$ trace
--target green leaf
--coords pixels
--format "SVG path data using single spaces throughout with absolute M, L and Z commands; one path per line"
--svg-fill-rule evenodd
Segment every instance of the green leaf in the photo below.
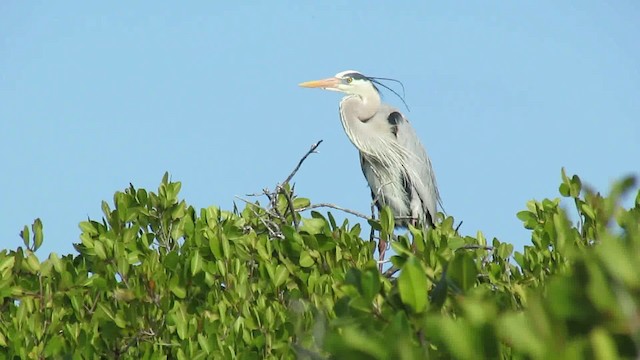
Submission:
M 197 334 L 197 339 L 198 343 L 203 350 L 204 350 L 207 355 L 211 355 L 211 343 L 206 335 L 204 335 L 200 333 Z
M 125 255 L 121 255 L 117 257 L 116 256 L 117 271 L 118 271 L 120 275 L 125 277 L 128 276 L 129 270 L 129 264 L 128 259 Z M 121 244 L 116 244 L 117 247 Z
M 523 313 L 513 313 L 511 314 L 507 314 L 501 317 L 496 328 L 500 333 L 502 338 L 507 340 L 508 343 L 513 344 L 514 349 L 516 349 L 524 353 L 529 355 L 528 357 L 536 359 L 542 358 L 546 348 L 544 341 L 535 331 L 533 326 Z
M 538 223 L 538 220 L 535 213 L 530 211 L 525 210 L 517 213 L 517 218 L 524 222 L 524 227 L 528 229 L 534 229 Z
M 106 303 L 99 302 L 97 305 L 100 310 L 111 320 L 114 321 L 115 319 L 115 318 L 111 309 L 107 307 L 109 305 Z
M 465 245 L 465 241 L 463 238 L 456 236 L 454 237 L 449 238 L 447 245 L 448 248 L 454 250 L 455 250 Z
M 381 288 L 380 277 L 379 279 L 380 274 L 377 269 L 369 269 L 362 272 L 360 279 L 360 286 L 362 295 L 366 301 L 371 302 L 373 299 L 379 292 Z
M 222 245 L 219 236 L 218 236 L 211 230 L 207 229 L 207 237 L 209 240 L 209 246 L 212 253 L 216 259 L 223 259 L 223 254 Z
M 387 345 L 370 336 L 365 332 L 360 330 L 355 327 L 345 327 L 340 334 L 336 333 L 328 339 L 328 348 L 349 355 L 335 358 L 354 359 L 390 359 L 389 348 Z
M 54 358 L 59 357 L 62 353 L 64 349 L 64 338 L 60 336 L 52 336 L 47 339 L 43 355 L 47 358 Z
M 173 276 L 175 277 L 172 277 L 169 283 L 169 290 L 180 299 L 184 299 L 186 296 L 186 291 L 185 287 L 180 285 L 179 283 L 179 279 L 177 276 Z
M 127 321 L 126 321 L 123 313 L 121 312 L 123 311 L 118 311 L 115 316 L 114 321 L 116 325 L 117 326 L 122 329 L 127 328 Z
M 135 299 L 135 295 L 133 291 L 128 289 L 125 289 L 119 288 L 115 290 L 113 295 L 116 300 L 119 301 L 125 302 L 129 302 Z
M 582 185 L 580 178 L 576 175 L 573 175 L 573 176 L 570 181 L 570 191 L 571 197 L 575 198 L 579 197 L 581 191 Z
M 595 220 L 596 216 L 594 209 L 588 204 L 586 203 L 581 203 L 580 206 L 581 211 L 586 215 L 586 217 L 592 220 Z
M 310 200 L 306 198 L 296 198 L 294 199 L 293 200 L 293 205 L 294 209 L 306 208 L 307 207 L 311 204 Z
M 42 262 L 40 268 L 40 275 L 46 277 L 50 276 L 53 266 L 51 262 L 47 260 L 46 260 Z
M 446 276 L 446 272 L 443 272 L 442 275 L 433 288 L 430 295 L 431 305 L 436 309 L 440 309 L 444 304 L 446 300 L 448 293 L 448 286 Z
M 389 234 L 393 234 L 394 226 L 394 222 L 395 220 L 390 208 L 388 206 L 384 206 L 380 212 L 380 220 L 381 230 L 386 233 Z
M 90 221 L 83 221 L 78 225 L 82 231 L 82 232 L 88 234 L 86 235 L 93 236 L 98 235 L 98 229 L 96 229 L 95 225 Z
M 535 216 L 532 212 L 525 210 L 517 213 L 517 218 L 524 222 L 526 222 L 532 219 L 535 220 Z
M 33 251 L 35 251 L 39 249 L 42 244 L 43 240 L 43 226 L 42 222 L 38 217 L 34 222 L 32 226 L 32 227 L 34 234 L 34 240 Z
M 27 266 L 29 270 L 33 273 L 37 273 L 40 269 L 40 263 L 37 257 L 34 253 L 30 252 L 29 253 L 26 260 L 27 260 Z
M 510 256 L 513 250 L 513 245 L 506 243 L 502 243 L 496 248 L 498 249 L 494 249 L 494 250 L 499 258 L 506 259 Z M 467 257 L 473 261 L 471 256 L 470 255 Z
M 220 236 L 220 242 L 222 246 L 222 252 L 224 256 L 224 258 L 228 259 L 231 258 L 230 245 L 228 237 L 223 233 L 221 233 Z
M 514 259 L 519 266 L 523 268 L 525 267 L 525 263 L 524 256 L 523 254 L 519 252 L 515 252 L 513 258 L 514 256 Z
M 379 222 L 374 220 L 368 219 L 367 221 L 370 226 L 376 231 L 381 231 L 382 229 Z
M 284 284 L 288 278 L 289 274 L 289 272 L 285 266 L 281 264 L 279 264 L 276 268 L 273 281 L 275 286 L 278 287 Z
M 175 325 L 178 336 L 181 339 L 186 339 L 188 336 L 188 323 L 187 312 L 185 308 L 186 305 L 182 303 L 176 302 L 174 306 L 169 315 L 170 321 Z
M 51 263 L 56 272 L 60 274 L 62 273 L 64 269 L 61 261 L 58 255 L 54 252 L 51 252 L 49 256 L 49 260 Z
M 411 256 L 413 255 L 413 253 L 404 243 L 397 241 L 392 241 L 390 245 L 394 252 L 400 255 L 404 255 Z
M 467 252 L 456 253 L 454 258 L 450 263 L 447 269 L 447 273 L 450 280 L 452 280 L 461 290 L 465 291 L 473 287 L 476 282 L 478 273 L 476 264 L 475 264 L 473 256 Z
M 202 270 L 203 262 L 203 260 L 197 249 L 192 256 L 191 259 L 191 275 L 194 276 Z
M 30 232 L 27 226 L 25 225 L 23 229 L 20 233 L 20 235 L 23 240 L 25 247 L 29 248 L 30 240 Z
M 312 235 L 317 234 L 322 232 L 326 225 L 326 221 L 324 219 L 320 218 L 311 218 L 309 219 L 304 219 L 303 222 L 302 227 L 301 225 L 300 230 Z
M 177 251 L 170 251 L 166 256 L 163 262 L 166 268 L 171 270 L 172 271 L 176 271 L 178 265 L 179 259 L 180 261 Z
M 609 237 L 608 239 L 604 240 L 597 250 L 600 258 L 614 277 L 623 281 L 626 285 L 631 287 L 640 285 L 640 276 L 638 276 L 638 261 L 622 242 L 618 241 L 618 239 Z
M 300 255 L 300 262 L 299 262 L 301 267 L 306 267 L 304 268 L 310 267 L 315 263 L 313 258 L 311 256 L 308 251 L 304 250 L 303 250 Z
M 101 241 L 98 240 L 94 242 L 94 250 L 99 259 L 104 260 L 107 258 L 107 257 L 104 245 L 103 244 Z
M 7 256 L 3 258 L 0 258 L 0 274 L 1 274 L 6 270 L 13 267 L 15 263 L 16 259 L 15 256 Z
M 425 251 L 424 230 L 421 228 L 417 228 L 410 224 L 409 225 L 409 230 L 412 236 L 412 243 L 418 253 L 421 253 Z
M 438 330 L 446 342 L 452 354 L 454 359 L 469 359 L 484 358 L 478 355 L 480 352 L 476 345 L 476 333 L 473 328 L 470 328 L 464 320 L 460 319 L 456 320 L 449 318 L 442 318 L 438 322 Z
M 428 285 L 427 278 L 419 261 L 412 255 L 407 261 L 403 267 L 400 275 L 398 279 L 398 286 L 401 299 L 403 303 L 411 308 L 414 312 L 419 313 L 423 312 L 427 305 L 427 287 Z
M 331 226 L 331 229 L 335 229 L 337 228 L 337 224 L 334 217 L 331 213 L 332 212 L 328 212 L 327 215 L 329 219 L 329 222 Z
M 260 237 L 262 238 L 259 238 L 256 245 L 256 249 L 258 253 L 259 256 L 264 260 L 270 260 L 271 258 L 271 254 L 267 249 L 267 242 L 268 240 L 264 237 Z
M 589 336 L 595 359 L 605 360 L 610 359 L 619 359 L 620 357 L 617 351 L 615 343 L 610 334 L 603 328 L 597 327 L 591 331 L 590 336 Z

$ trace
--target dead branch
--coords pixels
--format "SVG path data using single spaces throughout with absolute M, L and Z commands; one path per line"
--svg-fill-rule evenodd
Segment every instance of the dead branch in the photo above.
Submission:
M 261 206 L 249 201 L 249 200 L 243 198 L 238 196 L 236 196 L 234 197 L 246 203 L 247 204 L 264 211 L 269 215 L 272 217 L 277 218 L 282 218 L 276 214 L 272 212 L 268 209 L 264 208 Z
M 390 278 L 397 273 L 400 269 L 394 266 L 392 266 L 383 273 L 383 276 Z
M 474 244 L 470 244 L 460 247 L 459 249 L 472 250 L 483 249 L 481 250 L 493 251 L 493 247 L 489 246 L 480 245 Z
M 360 213 L 356 211 L 345 208 L 329 203 L 317 203 L 319 204 L 314 204 L 304 207 L 297 209 L 298 212 L 301 212 L 313 209 L 326 207 L 327 208 L 331 208 L 342 211 L 361 218 L 367 220 L 371 219 L 370 217 L 364 214 Z
M 457 235 L 460 233 L 458 232 L 463 223 L 463 221 L 460 221 L 460 222 L 455 229 L 455 234 Z
M 294 225 L 294 227 L 297 231 L 299 228 L 299 224 L 295 210 L 293 205 L 293 201 L 290 194 L 286 191 L 283 190 L 285 189 L 280 189 L 282 194 L 284 195 L 287 201 L 287 205 L 292 217 Z
M 283 185 L 284 185 L 288 184 L 295 175 L 300 168 L 303 163 L 309 155 L 313 153 L 317 153 L 316 150 L 323 141 L 324 140 L 319 140 L 319 141 L 312 145 L 308 152 L 299 160 L 299 161 L 297 165 L 294 169 L 285 180 L 282 184 Z
M 372 202 L 371 205 L 371 219 L 374 220 L 376 219 L 375 214 L 375 210 L 376 208 L 375 203 Z M 371 242 L 374 241 L 375 230 L 373 226 L 371 226 L 370 233 L 370 240 Z

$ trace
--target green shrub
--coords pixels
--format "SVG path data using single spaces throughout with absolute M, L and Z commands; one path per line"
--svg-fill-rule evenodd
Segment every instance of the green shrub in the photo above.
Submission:
M 480 232 L 475 237 L 458 235 L 452 217 L 442 218 L 439 227 L 425 232 L 414 228 L 392 240 L 394 270 L 381 273 L 373 253 L 376 244 L 362 237 L 360 225 L 337 224 L 331 213 L 310 212 L 310 217 L 299 214 L 312 203 L 294 194 L 286 183 L 268 196 L 268 206 L 248 202 L 243 210 L 225 211 L 214 206 L 198 211 L 178 198 L 181 184 L 164 177 L 157 193 L 131 187 L 114 195 L 113 205 L 102 202 L 103 220 L 82 221 L 78 254 L 60 257 L 54 253 L 41 262 L 34 253 L 43 242 L 42 223 L 38 220 L 21 232 L 26 248 L 0 251 L 0 358 L 166 358 L 189 359 L 209 358 L 396 359 L 455 358 L 466 359 L 525 358 L 529 359 L 574 358 L 612 359 L 638 357 L 640 344 L 640 191 L 631 210 L 620 207 L 621 198 L 635 187 L 632 177 L 616 183 L 606 198 L 584 189 L 578 176 L 568 177 L 563 173 L 560 194 L 574 202 L 576 222 L 572 221 L 558 199 L 528 202 L 526 210 L 516 214 L 531 232 L 531 242 L 522 253 L 513 253 L 513 246 L 494 239 L 489 243 Z M 393 219 L 385 209 L 380 220 L 368 222 L 384 237 L 393 235 Z

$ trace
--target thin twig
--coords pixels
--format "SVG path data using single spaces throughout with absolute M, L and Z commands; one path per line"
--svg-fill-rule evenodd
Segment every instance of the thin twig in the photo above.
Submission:
M 400 269 L 394 266 L 392 266 L 383 273 L 383 276 L 390 278 L 391 277 L 400 270 Z
M 297 217 L 290 194 L 283 188 L 279 187 L 279 191 L 284 195 L 287 201 L 288 208 L 291 214 L 293 221 L 295 229 L 298 230 L 299 228 L 299 223 Z
M 375 195 L 372 200 L 372 205 L 377 204 L 381 197 L 383 188 L 389 185 L 392 185 L 392 182 L 390 181 L 386 183 L 379 186 L 377 190 Z
M 266 228 L 269 234 L 272 238 L 277 238 L 284 239 L 284 236 L 280 233 L 278 228 L 277 225 L 272 226 L 276 228 L 276 230 L 273 230 L 271 225 L 268 224 L 266 220 L 264 220 L 254 209 L 250 209 L 262 223 Z
M 415 221 L 419 220 L 417 218 L 410 216 L 396 216 L 395 219 L 398 220 L 402 220 Z
M 290 192 L 286 190 L 286 186 L 293 178 L 309 155 L 315 152 L 323 140 L 320 140 L 313 144 L 310 148 L 299 161 L 294 169 L 282 183 L 277 184 L 273 192 L 267 188 L 262 189 L 262 194 L 248 194 L 245 196 L 266 196 L 269 201 L 268 207 L 264 208 L 238 196 L 235 197 L 247 203 L 264 211 L 267 215 L 267 219 L 262 218 L 256 211 L 251 209 L 267 229 L 271 236 L 282 237 L 279 227 L 272 219 L 277 219 L 285 224 L 287 218 L 283 215 L 278 207 L 278 201 L 280 193 L 284 196 L 287 203 L 287 208 L 283 211 L 285 215 L 290 211 L 295 229 L 299 229 L 299 222 L 296 211 L 293 204 L 293 185 Z
M 323 141 L 324 140 L 319 140 L 319 141 L 312 145 L 310 149 L 300 160 L 297 165 L 294 169 L 285 180 L 282 184 L 283 185 L 288 184 L 297 172 L 301 166 L 302 164 L 311 153 L 316 153 L 316 150 Z
M 458 225 L 455 229 L 455 234 L 459 234 L 458 229 L 459 231 L 459 229 L 463 223 L 463 221 L 460 221 L 460 223 Z
M 480 245 L 474 244 L 469 244 L 461 247 L 458 249 L 473 250 L 481 249 L 489 251 L 493 251 L 493 247 L 489 246 Z
M 241 197 L 237 196 L 234 197 L 246 203 L 247 204 L 262 210 L 264 211 L 269 215 L 273 217 L 278 217 L 278 215 L 265 208 L 250 201 Z
M 371 219 L 374 220 L 376 219 L 375 213 L 375 209 L 376 209 L 375 205 L 372 201 L 371 208 Z M 375 230 L 373 226 L 371 226 L 370 233 L 370 241 L 374 241 Z M 374 251 L 375 253 L 375 248 Z
M 297 209 L 298 212 L 301 212 L 313 209 L 320 208 L 324 207 L 331 208 L 342 211 L 361 218 L 366 220 L 370 220 L 371 218 L 364 214 L 360 213 L 356 211 L 345 208 L 329 203 L 317 203 L 319 204 L 314 204 L 304 207 Z
M 275 192 L 273 193 L 269 192 L 269 190 L 265 188 L 263 191 L 264 195 L 269 199 L 270 206 L 273 210 L 275 213 L 277 218 L 278 218 L 284 222 L 286 220 L 285 219 L 280 212 L 277 205 L 277 193 Z

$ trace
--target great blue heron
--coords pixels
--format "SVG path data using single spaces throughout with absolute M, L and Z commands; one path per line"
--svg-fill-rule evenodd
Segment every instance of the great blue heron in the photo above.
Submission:
M 396 226 L 406 226 L 410 223 L 415 226 L 433 226 L 440 199 L 435 177 L 429 157 L 410 123 L 398 109 L 381 102 L 380 94 L 376 84 L 381 85 L 379 78 L 369 77 L 357 71 L 347 70 L 326 79 L 301 83 L 300 87 L 319 88 L 348 94 L 340 102 L 340 118 L 344 129 L 351 142 L 359 151 L 362 170 L 371 190 L 372 198 L 379 210 L 385 205 L 389 206 L 396 220 Z M 380 244 L 379 250 L 382 259 L 386 245 Z

